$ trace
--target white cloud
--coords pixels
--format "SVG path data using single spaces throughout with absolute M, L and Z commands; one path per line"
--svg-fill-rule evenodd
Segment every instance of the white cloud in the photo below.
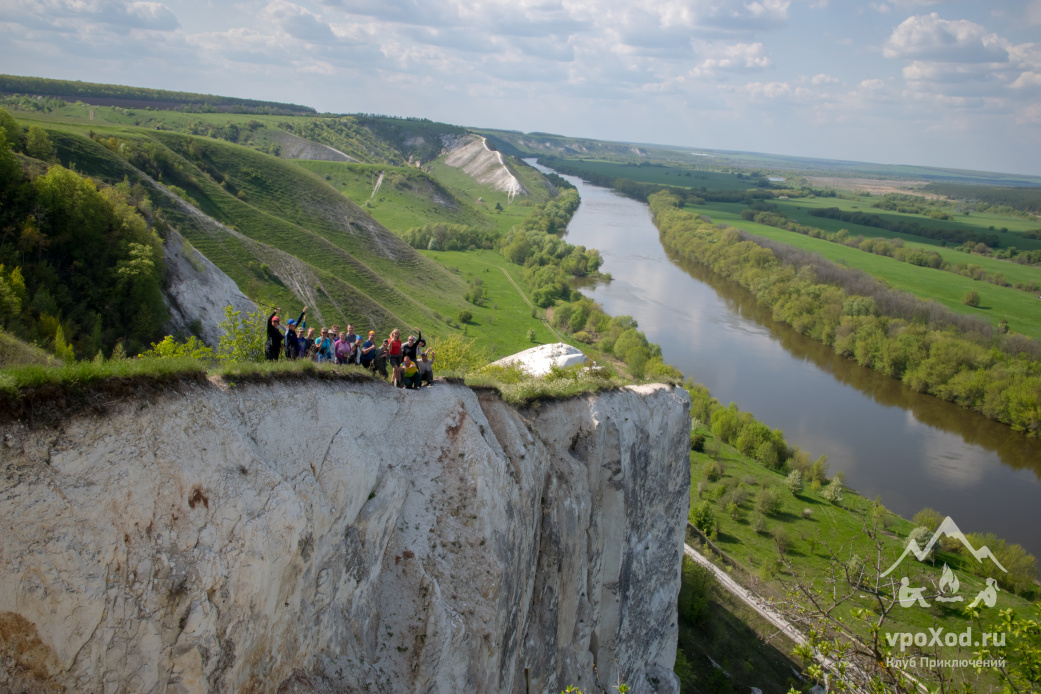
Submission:
M 335 36 L 330 25 L 321 18 L 303 7 L 283 0 L 273 0 L 262 10 L 261 15 L 265 22 L 276 26 L 290 36 L 306 42 L 317 43 L 335 41 Z
M 705 58 L 696 66 L 692 72 L 695 76 L 712 74 L 718 71 L 750 71 L 766 69 L 772 66 L 772 60 L 766 52 L 762 43 L 714 46 L 706 46 L 702 53 L 709 53 L 710 57 Z
M 1009 85 L 1012 89 L 1024 89 L 1041 87 L 1041 73 L 1033 72 L 1022 72 L 1016 80 Z
M 886 87 L 885 82 L 881 79 L 875 78 L 861 81 L 858 85 L 860 89 L 871 91 L 878 91 L 883 89 Z
M 813 92 L 807 88 L 788 82 L 753 82 L 745 85 L 743 90 L 754 100 L 807 100 L 813 97 Z
M 966 20 L 943 20 L 935 12 L 928 15 L 912 16 L 898 26 L 885 43 L 882 53 L 888 58 L 896 58 L 974 63 L 1008 61 L 1008 44 L 995 34 L 988 33 L 983 26 Z
M 816 86 L 834 84 L 840 83 L 840 80 L 829 75 L 822 73 L 817 75 L 816 75 L 811 79 L 811 83 Z

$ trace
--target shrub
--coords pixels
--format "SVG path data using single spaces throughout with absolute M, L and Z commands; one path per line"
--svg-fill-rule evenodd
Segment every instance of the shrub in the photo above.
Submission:
M 803 489 L 803 480 L 802 473 L 798 470 L 793 470 L 787 477 L 784 483 L 786 487 L 791 493 L 793 495 L 798 495 Z
M 707 500 L 700 503 L 691 507 L 688 517 L 689 522 L 708 536 L 714 539 L 717 535 L 717 529 L 716 520 L 711 505 Z
M 755 507 L 758 512 L 764 515 L 772 515 L 778 513 L 781 509 L 781 500 L 775 489 L 771 487 L 763 487 L 758 492 L 755 499 Z
M 530 342 L 536 342 L 536 332 L 533 328 L 527 330 L 526 335 L 526 339 Z
M 841 481 L 837 477 L 823 489 L 821 496 L 825 499 L 835 504 L 837 504 L 843 500 L 843 486 Z
M 816 482 L 822 485 L 826 481 L 828 469 L 828 460 L 826 455 L 821 455 L 812 465 L 807 478 L 812 482 Z
M 914 540 L 920 549 L 923 549 L 931 537 L 933 532 L 928 528 L 924 526 L 918 526 L 911 531 L 908 536 L 908 540 Z M 935 545 L 924 559 L 927 560 L 932 560 L 935 555 Z
M 802 518 L 807 520 L 811 518 L 812 514 L 812 512 L 810 508 L 804 508 L 802 511 Z
M 465 324 L 470 322 L 473 318 L 473 315 L 471 311 L 466 309 L 463 309 L 459 311 L 457 318 L 460 322 Z
M 921 510 L 913 516 L 912 521 L 917 525 L 926 527 L 930 532 L 934 532 L 940 525 L 945 517 L 939 512 L 931 508 L 927 507 Z
M 691 450 L 698 452 L 703 452 L 705 449 L 705 443 L 706 437 L 702 434 L 696 434 L 692 432 L 690 436 L 690 440 Z
M 477 346 L 476 339 L 466 340 L 462 335 L 452 335 L 446 338 L 431 340 L 431 349 L 436 350 L 436 357 L 435 370 L 462 375 L 470 373 L 484 366 L 491 360 L 487 348 Z
M 704 476 L 707 481 L 714 482 L 721 478 L 724 472 L 724 467 L 722 461 L 714 460 L 707 463 L 704 470 Z
M 972 546 L 978 549 L 986 545 L 1008 573 L 1002 572 L 993 562 L 971 563 L 976 565 L 976 570 L 984 576 L 996 579 L 1001 586 L 1018 593 L 1024 593 L 1032 588 L 1037 577 L 1038 570 L 1036 558 L 1019 545 L 1007 542 L 991 533 L 982 534 L 970 533 L 966 535 Z
M 764 534 L 767 530 L 767 524 L 766 519 L 760 512 L 753 512 L 750 517 L 750 525 L 754 532 L 758 534 Z
M 977 291 L 970 291 L 964 295 L 962 299 L 962 303 L 967 306 L 972 307 L 979 307 L 980 303 L 980 297 Z
M 778 550 L 782 554 L 787 554 L 790 549 L 792 548 L 793 542 L 784 527 L 779 526 L 773 530 L 772 535 Z
M 266 318 L 259 310 L 244 317 L 241 312 L 229 305 L 224 308 L 225 319 L 219 326 L 224 332 L 220 339 L 217 355 L 222 362 L 261 362 L 265 360 L 264 347 L 266 340 Z

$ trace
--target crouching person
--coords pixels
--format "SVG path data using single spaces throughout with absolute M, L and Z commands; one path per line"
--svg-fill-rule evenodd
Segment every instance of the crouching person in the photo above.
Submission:
M 417 389 L 420 385 L 420 376 L 418 367 L 416 363 L 412 361 L 410 357 L 404 355 L 401 368 L 404 387 L 410 389 Z

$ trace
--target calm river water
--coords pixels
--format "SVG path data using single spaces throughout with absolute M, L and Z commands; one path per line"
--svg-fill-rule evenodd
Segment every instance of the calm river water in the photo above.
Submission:
M 666 256 L 646 205 L 566 175 L 579 189 L 582 202 L 568 228 L 568 242 L 600 249 L 612 281 L 582 288 L 612 315 L 633 315 L 649 339 L 661 345 L 665 361 L 706 386 L 723 405 L 732 401 L 771 427 L 781 427 L 787 439 L 815 456 L 827 454 L 832 472 L 844 471 L 848 485 L 869 498 L 880 496 L 886 506 L 908 518 L 926 505 L 953 517 L 963 531 L 991 531 L 1041 557 L 1041 443 L 976 414 L 906 388 L 899 382 L 836 356 L 830 349 L 772 320 L 770 312 L 758 306 L 748 292 L 694 264 Z

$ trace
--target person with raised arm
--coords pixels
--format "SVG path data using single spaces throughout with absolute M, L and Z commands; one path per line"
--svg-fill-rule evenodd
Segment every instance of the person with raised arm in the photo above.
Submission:
M 266 359 L 271 361 L 278 360 L 283 344 L 283 335 L 279 329 L 280 317 L 278 315 L 281 309 L 276 307 L 267 320 L 267 337 L 265 345 L 265 355 Z

